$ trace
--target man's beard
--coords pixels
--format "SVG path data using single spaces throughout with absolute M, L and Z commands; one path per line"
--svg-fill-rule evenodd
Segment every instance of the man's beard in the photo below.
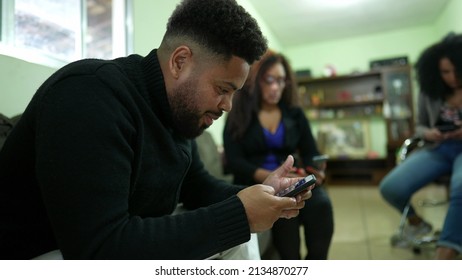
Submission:
M 197 89 L 197 80 L 193 79 L 190 79 L 177 87 L 174 91 L 170 99 L 170 104 L 173 116 L 173 129 L 185 138 L 194 138 L 202 134 L 207 127 L 206 125 L 199 126 L 202 115 L 201 115 L 197 105 L 200 102 L 197 99 L 199 95 Z

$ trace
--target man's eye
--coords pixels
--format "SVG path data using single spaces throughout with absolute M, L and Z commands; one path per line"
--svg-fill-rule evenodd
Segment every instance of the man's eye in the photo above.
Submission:
M 225 88 L 220 87 L 218 88 L 219 94 L 224 95 L 229 93 L 229 90 Z

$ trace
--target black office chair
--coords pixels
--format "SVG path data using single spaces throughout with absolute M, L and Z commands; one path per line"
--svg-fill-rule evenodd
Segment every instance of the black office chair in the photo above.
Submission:
M 413 252 L 417 254 L 420 254 L 423 248 L 429 246 L 434 245 L 439 238 L 440 231 L 438 230 L 434 231 L 433 234 L 421 237 L 413 240 L 409 240 L 405 238 L 404 233 L 408 213 L 411 207 L 411 201 L 409 201 L 403 211 L 398 229 L 396 234 L 391 237 L 391 245 L 394 247 L 408 247 L 412 248 Z M 416 137 L 412 137 L 405 140 L 399 150 L 397 155 L 396 162 L 397 165 L 403 161 L 414 151 L 424 146 L 425 142 L 422 138 Z M 418 205 L 424 207 L 433 207 L 447 204 L 449 200 L 449 190 L 450 174 L 447 174 L 434 181 L 435 184 L 442 186 L 446 188 L 446 198 L 442 200 L 425 199 L 418 202 Z

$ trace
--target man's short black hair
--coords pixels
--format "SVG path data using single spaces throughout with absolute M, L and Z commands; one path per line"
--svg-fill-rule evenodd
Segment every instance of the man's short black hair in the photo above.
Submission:
M 185 37 L 191 39 L 195 42 L 213 52 L 228 58 L 234 55 L 246 60 L 250 64 L 259 59 L 265 52 L 267 48 L 267 41 L 263 35 L 255 19 L 249 14 L 234 0 L 183 0 L 176 8 L 168 22 L 165 38 L 176 37 Z

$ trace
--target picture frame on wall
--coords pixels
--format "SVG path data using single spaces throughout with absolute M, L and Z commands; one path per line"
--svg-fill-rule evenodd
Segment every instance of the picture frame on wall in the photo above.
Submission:
M 370 133 L 369 122 L 362 120 L 337 120 L 333 121 L 324 122 L 318 127 L 317 142 L 318 148 L 321 153 L 329 155 L 331 158 L 346 159 L 362 159 L 366 158 L 368 153 L 370 150 Z

